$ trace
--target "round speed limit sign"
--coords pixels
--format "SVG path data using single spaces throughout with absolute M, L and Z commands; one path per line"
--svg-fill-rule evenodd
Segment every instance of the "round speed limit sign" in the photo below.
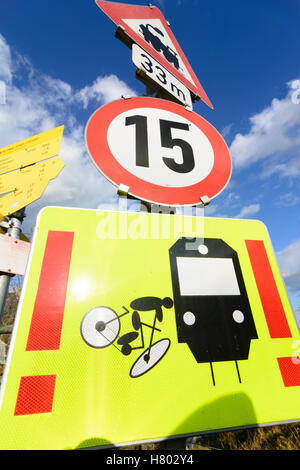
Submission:
M 128 187 L 128 194 L 145 201 L 170 206 L 185 206 L 200 204 L 203 197 L 214 198 L 224 189 L 230 179 L 232 166 L 229 151 L 222 137 L 213 126 L 200 116 L 180 105 L 161 99 L 146 97 L 123 99 L 112 102 L 98 109 L 89 119 L 85 133 L 87 149 L 97 168 L 114 184 L 118 187 L 122 185 Z

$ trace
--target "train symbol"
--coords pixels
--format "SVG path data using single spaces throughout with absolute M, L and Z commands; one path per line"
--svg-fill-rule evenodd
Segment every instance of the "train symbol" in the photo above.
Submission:
M 163 32 L 158 28 L 150 24 L 140 24 L 139 26 L 142 33 L 146 42 L 151 45 L 157 52 L 162 53 L 165 58 L 168 62 L 173 64 L 178 71 L 180 69 L 179 64 L 178 55 L 173 49 L 166 45 L 162 42 L 162 38 L 164 38 Z
M 213 382 L 215 385 L 212 363 L 219 361 L 235 361 L 237 371 L 240 383 L 241 381 L 237 360 L 248 360 L 251 340 L 258 338 L 237 254 L 231 247 L 222 240 L 212 238 L 191 240 L 183 237 L 176 242 L 169 250 L 178 342 L 187 344 L 198 363 L 210 363 Z

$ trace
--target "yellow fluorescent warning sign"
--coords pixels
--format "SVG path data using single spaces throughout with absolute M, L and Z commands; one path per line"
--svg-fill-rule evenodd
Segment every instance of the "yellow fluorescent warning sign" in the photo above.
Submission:
M 113 212 L 49 207 L 40 211 L 1 387 L 0 420 L 1 424 L 0 447 L 4 449 L 67 449 L 116 445 L 228 429 L 300 420 L 300 384 L 299 333 L 276 262 L 266 227 L 261 222 L 252 220 L 219 219 L 126 212 Z

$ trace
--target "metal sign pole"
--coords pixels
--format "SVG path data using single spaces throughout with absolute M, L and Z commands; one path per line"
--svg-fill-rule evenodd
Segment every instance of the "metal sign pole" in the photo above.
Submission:
M 21 225 L 23 220 L 25 216 L 25 207 L 9 216 L 9 220 L 1 223 L 1 227 L 7 229 L 6 235 L 20 240 L 21 229 Z M 14 274 L 0 273 L 0 325 L 1 323 L 3 314 L 6 300 L 8 292 L 9 286 L 10 281 Z

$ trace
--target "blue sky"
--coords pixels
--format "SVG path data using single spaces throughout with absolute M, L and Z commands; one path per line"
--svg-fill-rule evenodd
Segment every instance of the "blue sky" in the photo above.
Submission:
M 225 2 L 220 0 L 152 0 L 171 24 L 171 29 L 214 106 L 213 111 L 200 102 L 194 103 L 194 111 L 209 121 L 224 137 L 230 150 L 233 162 L 232 178 L 225 191 L 214 200 L 206 211 L 207 215 L 219 217 L 255 218 L 264 222 L 268 228 L 294 310 L 300 315 L 300 37 L 300 0 L 229 0 Z M 0 81 L 5 84 L 5 103 L 0 104 L 0 148 L 63 123 L 65 127 L 60 156 L 66 162 L 66 167 L 58 178 L 50 183 L 42 198 L 28 207 L 24 230 L 29 232 L 41 207 L 48 205 L 96 208 L 117 201 L 115 188 L 96 171 L 86 152 L 84 141 L 84 129 L 89 116 L 101 105 L 126 95 L 143 95 L 144 85 L 135 79 L 135 67 L 131 61 L 131 50 L 114 37 L 115 25 L 100 10 L 92 0 L 2 0 L 0 6 Z M 123 1 L 122 3 L 147 5 L 148 1 Z

